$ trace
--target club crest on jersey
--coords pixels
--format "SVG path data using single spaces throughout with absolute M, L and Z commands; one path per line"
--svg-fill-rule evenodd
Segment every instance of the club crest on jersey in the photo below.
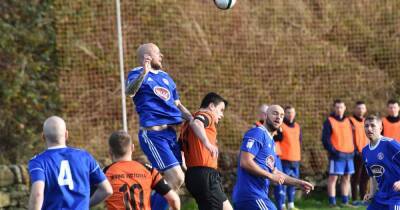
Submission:
M 380 160 L 383 160 L 384 156 L 385 155 L 381 152 L 377 154 L 377 158 Z
M 168 101 L 170 99 L 170 95 L 171 95 L 168 89 L 158 86 L 155 86 L 153 90 L 156 95 L 162 99 L 166 101 Z
M 272 170 L 274 169 L 275 163 L 275 159 L 273 155 L 269 155 L 266 159 L 266 163 L 267 167 L 268 167 Z
M 372 165 L 371 167 L 370 165 L 371 173 L 372 171 L 374 177 L 379 177 L 383 175 L 385 171 L 384 167 L 380 165 Z

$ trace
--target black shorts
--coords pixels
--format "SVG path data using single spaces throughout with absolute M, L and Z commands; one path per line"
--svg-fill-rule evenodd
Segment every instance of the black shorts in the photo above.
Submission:
M 198 206 L 199 210 L 223 210 L 223 203 L 228 199 L 225 193 L 224 194 L 221 178 L 218 171 L 212 168 L 204 167 L 189 167 L 185 175 L 185 183 L 186 187 L 195 199 Z

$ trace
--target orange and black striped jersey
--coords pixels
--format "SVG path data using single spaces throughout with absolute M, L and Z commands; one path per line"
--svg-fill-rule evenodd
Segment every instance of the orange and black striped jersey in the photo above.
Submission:
M 144 165 L 136 161 L 119 161 L 107 166 L 104 170 L 104 172 L 112 186 L 113 190 L 113 195 L 106 200 L 107 210 L 132 210 L 136 209 L 141 210 L 151 210 L 150 199 L 152 189 L 163 195 L 169 192 L 171 189 L 156 169 L 150 166 Z

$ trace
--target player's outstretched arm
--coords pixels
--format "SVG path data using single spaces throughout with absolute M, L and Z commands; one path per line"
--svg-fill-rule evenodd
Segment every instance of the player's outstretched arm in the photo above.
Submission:
M 111 185 L 107 179 L 100 183 L 99 183 L 96 190 L 93 194 L 90 199 L 90 206 L 94 206 L 98 204 L 106 199 L 113 194 L 113 190 Z
M 289 185 L 291 185 L 299 187 L 303 189 L 307 194 L 312 190 L 314 189 L 314 185 L 306 181 L 298 179 L 291 177 L 276 169 L 274 171 L 274 174 L 279 174 L 283 176 L 284 176 L 284 184 Z
M 182 117 L 186 120 L 188 120 L 190 122 L 194 119 L 190 111 L 182 104 L 180 100 L 175 100 L 175 104 L 181 112 L 182 113 Z
M 256 176 L 258 176 L 269 179 L 274 182 L 280 184 L 282 184 L 284 181 L 284 176 L 283 176 L 279 174 L 268 173 L 270 172 L 263 170 L 256 162 L 255 164 L 254 158 L 255 156 L 249 152 L 241 151 L 240 160 L 240 167 L 241 167 L 250 173 Z
M 180 210 L 181 208 L 181 204 L 179 196 L 174 190 L 170 190 L 167 194 L 164 195 L 164 197 L 167 201 L 169 205 L 172 209 L 173 210 Z
M 151 60 L 151 57 L 147 56 L 144 58 L 143 65 L 143 70 L 139 76 L 135 80 L 131 81 L 128 80 L 127 86 L 126 87 L 125 94 L 129 96 L 130 97 L 134 97 L 141 86 L 143 82 L 146 75 L 147 75 L 151 68 L 150 64 Z
M 44 191 L 45 185 L 44 181 L 37 181 L 32 184 L 30 197 L 29 200 L 29 204 L 28 209 L 31 210 L 38 210 L 42 209 L 43 202 L 44 198 Z

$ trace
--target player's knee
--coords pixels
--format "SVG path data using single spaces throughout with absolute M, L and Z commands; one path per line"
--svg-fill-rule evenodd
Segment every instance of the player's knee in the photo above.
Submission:
M 174 178 L 174 183 L 172 187 L 173 189 L 177 190 L 183 185 L 184 181 L 184 175 L 183 170 L 182 172 L 181 170 L 177 172 L 175 177 Z
M 335 183 L 336 182 L 338 177 L 335 175 L 330 175 L 328 179 L 328 182 L 331 183 Z
M 343 181 L 348 182 L 350 182 L 351 177 L 350 174 L 347 174 L 343 176 Z
M 164 172 L 164 177 L 167 181 L 172 189 L 177 190 L 181 187 L 184 182 L 184 175 L 183 171 L 179 168 L 173 168 Z

